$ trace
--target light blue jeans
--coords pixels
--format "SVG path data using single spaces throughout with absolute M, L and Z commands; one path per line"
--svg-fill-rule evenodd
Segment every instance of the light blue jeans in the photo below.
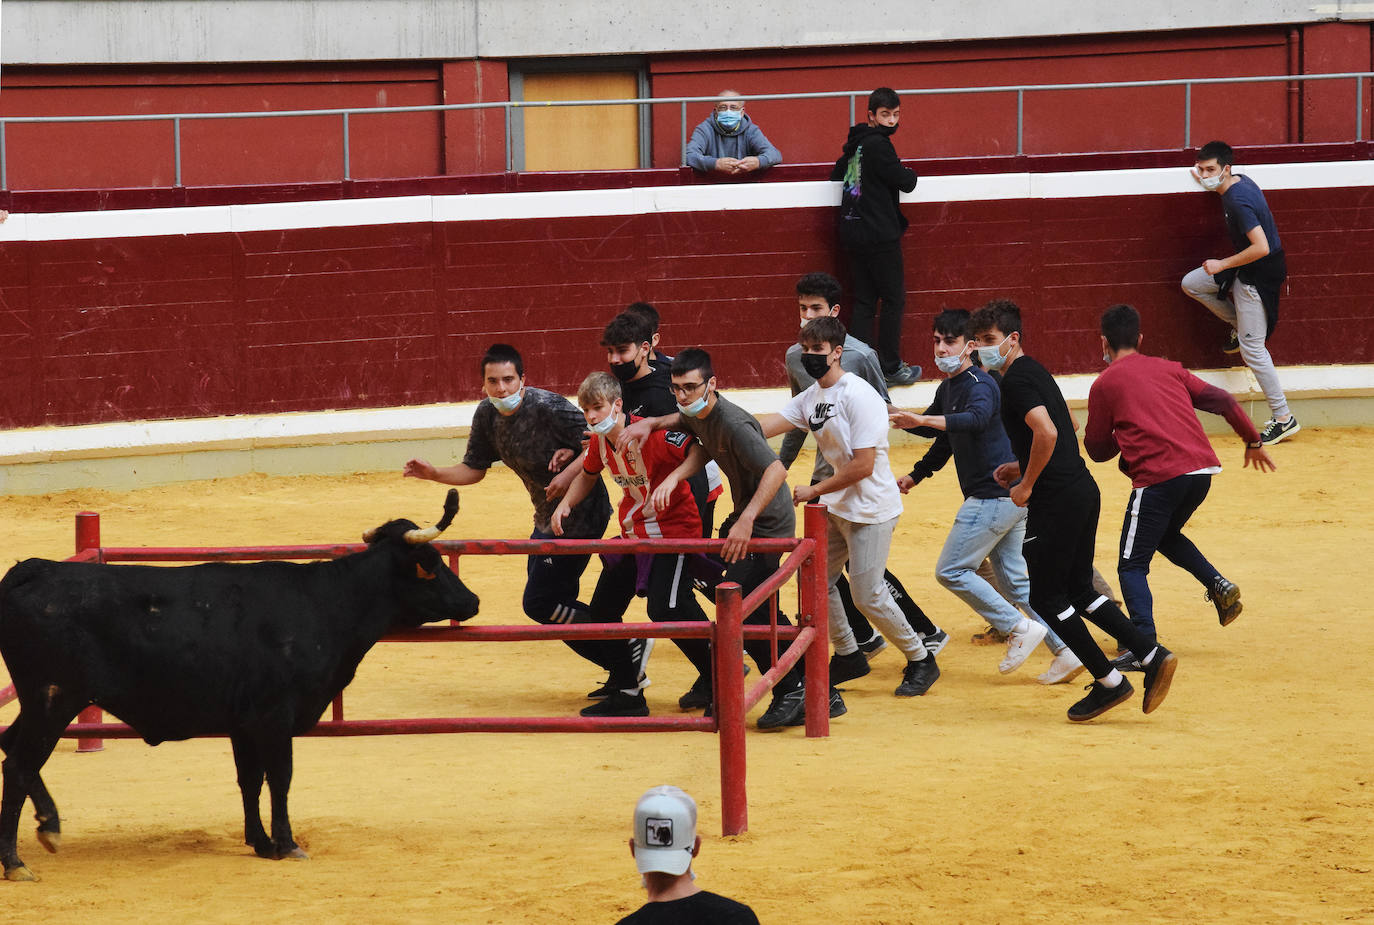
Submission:
M 960 507 L 936 564 L 936 577 L 940 584 L 951 591 L 999 631 L 1009 633 L 1020 623 L 1021 612 L 1047 627 L 1046 644 L 1056 655 L 1066 647 L 1049 625 L 1030 607 L 1029 577 L 1022 552 L 1027 511 L 1018 507 L 1008 498 L 967 498 Z M 985 558 L 990 561 L 998 583 L 1009 595 L 1011 603 L 975 571 Z

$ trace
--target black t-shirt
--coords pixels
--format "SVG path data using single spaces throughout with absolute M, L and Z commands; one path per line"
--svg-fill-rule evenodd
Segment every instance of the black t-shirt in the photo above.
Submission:
M 642 417 L 652 417 L 669 415 L 677 412 L 676 402 L 670 389 L 669 363 L 651 357 L 649 362 L 651 372 L 639 379 L 621 383 L 623 403 L 623 408 L 626 414 Z
M 637 911 L 619 920 L 618 925 L 759 925 L 759 919 L 749 907 L 741 903 L 708 891 L 702 891 L 681 899 L 662 902 L 648 902 Z
M 1038 406 L 1045 407 L 1058 433 L 1053 453 L 1034 485 L 1030 503 L 1053 494 L 1089 474 L 1080 452 L 1072 418 L 1061 391 L 1048 370 L 1032 358 L 1022 355 L 1003 374 L 1001 411 L 1003 423 L 1014 454 L 1024 472 L 1028 464 L 1034 434 L 1025 421 L 1026 414 Z

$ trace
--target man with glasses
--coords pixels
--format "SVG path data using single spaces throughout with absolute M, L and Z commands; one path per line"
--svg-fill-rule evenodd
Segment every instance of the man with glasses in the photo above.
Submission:
M 653 430 L 669 429 L 689 433 L 700 441 L 708 456 L 716 461 L 730 482 L 734 509 L 719 528 L 725 540 L 721 554 L 727 565 L 724 580 L 738 583 L 746 597 L 779 568 L 779 554 L 750 552 L 750 541 L 755 538 L 791 538 L 795 536 L 795 515 L 783 465 L 768 444 L 756 417 L 718 393 L 710 355 L 700 348 L 688 348 L 674 358 L 670 372 L 678 413 L 635 421 L 623 430 L 616 449 L 643 442 Z M 772 703 L 756 723 L 761 730 L 770 731 L 804 724 L 804 695 L 800 663 L 774 686 Z M 700 461 L 689 458 L 659 484 L 652 497 L 656 507 L 665 502 L 678 483 L 700 469 Z M 763 671 L 773 665 L 768 639 L 745 640 L 745 649 Z M 778 594 L 746 616 L 746 624 L 768 624 L 770 609 L 777 607 Z M 830 716 L 842 715 L 846 709 L 838 691 L 831 691 Z M 786 616 L 779 611 L 778 624 L 790 625 Z
M 735 90 L 724 90 L 720 94 L 711 116 L 696 127 L 686 148 L 685 159 L 688 165 L 701 172 L 737 176 L 763 170 L 780 163 L 782 155 L 745 113 L 745 105 Z

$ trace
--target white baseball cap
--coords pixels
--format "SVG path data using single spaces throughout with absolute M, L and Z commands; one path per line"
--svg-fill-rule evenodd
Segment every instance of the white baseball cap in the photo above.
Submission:
M 635 808 L 633 828 L 636 865 L 640 873 L 657 872 L 679 875 L 687 871 L 692 861 L 696 838 L 697 807 L 692 797 L 678 787 L 663 785 L 648 790 L 639 800 Z

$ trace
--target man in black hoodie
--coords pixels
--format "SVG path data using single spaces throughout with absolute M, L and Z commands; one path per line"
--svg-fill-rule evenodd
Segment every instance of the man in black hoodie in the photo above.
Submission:
M 867 121 L 851 127 L 841 157 L 836 161 L 830 179 L 843 181 L 838 227 L 840 242 L 848 254 L 853 280 L 853 312 L 849 333 L 875 348 L 888 386 L 908 385 L 920 378 L 921 368 L 909 366 L 900 358 L 900 342 L 905 299 L 905 285 L 901 240 L 908 224 L 899 207 L 899 193 L 913 191 L 918 179 L 914 170 L 902 166 L 890 139 L 900 120 L 900 99 L 893 89 L 881 86 L 868 96 Z M 877 318 L 876 339 L 874 331 L 875 314 Z

